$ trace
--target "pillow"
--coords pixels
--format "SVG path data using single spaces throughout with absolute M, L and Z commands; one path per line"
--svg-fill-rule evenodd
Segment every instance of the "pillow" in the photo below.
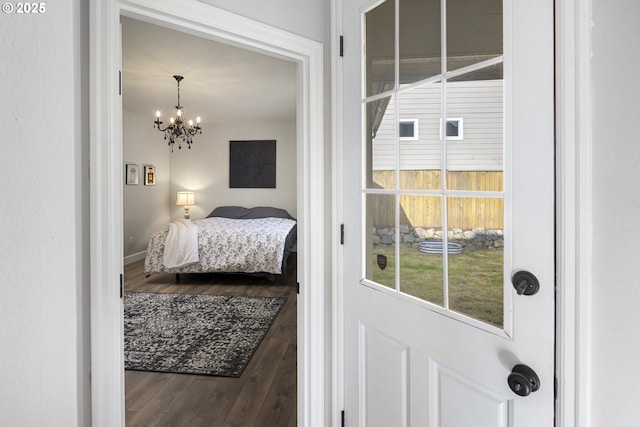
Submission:
M 260 207 L 246 208 L 238 206 L 222 206 L 214 209 L 207 217 L 220 217 L 236 219 L 250 219 L 265 218 L 269 217 L 294 219 L 287 211 L 283 209 L 272 207 Z

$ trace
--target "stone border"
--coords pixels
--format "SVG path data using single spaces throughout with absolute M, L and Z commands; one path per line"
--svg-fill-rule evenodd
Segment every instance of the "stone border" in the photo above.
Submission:
M 464 249 L 471 250 L 487 249 L 502 250 L 504 246 L 504 241 L 503 230 L 497 229 L 493 229 L 475 228 L 471 230 L 464 230 L 457 228 L 453 228 L 448 231 L 447 237 L 449 242 L 454 242 L 460 244 Z M 414 228 L 407 225 L 400 225 L 400 240 L 402 244 L 410 247 L 420 242 L 427 241 L 442 241 L 442 230 L 433 228 L 424 228 L 418 227 Z M 373 242 L 374 246 L 383 246 L 394 245 L 396 238 L 394 227 L 377 228 L 373 227 Z

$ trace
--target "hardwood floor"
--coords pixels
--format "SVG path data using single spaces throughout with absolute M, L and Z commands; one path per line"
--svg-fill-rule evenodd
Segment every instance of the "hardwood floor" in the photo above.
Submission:
M 226 426 L 297 426 L 297 327 L 296 258 L 294 253 L 289 256 L 287 278 L 271 282 L 267 279 L 240 275 L 205 274 L 201 275 L 182 275 L 180 283 L 176 283 L 175 275 L 155 275 L 145 279 L 143 260 L 125 266 L 125 291 L 260 296 L 286 296 L 287 300 L 265 338 L 240 378 L 235 378 L 133 371 L 125 371 L 126 422 L 127 427 L 142 426 L 199 427 Z

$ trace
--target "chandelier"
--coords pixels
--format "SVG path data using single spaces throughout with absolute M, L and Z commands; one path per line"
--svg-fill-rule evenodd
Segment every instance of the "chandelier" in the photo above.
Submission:
M 202 134 L 200 123 L 201 119 L 197 116 L 195 126 L 192 120 L 185 123 L 183 115 L 183 108 L 180 104 L 180 83 L 184 76 L 175 75 L 173 76 L 177 83 L 177 96 L 178 100 L 175 113 L 170 119 L 170 123 L 168 127 L 163 127 L 163 122 L 159 120 L 161 115 L 160 111 L 156 111 L 156 119 L 153 124 L 158 130 L 164 133 L 164 139 L 167 140 L 172 152 L 175 142 L 180 150 L 182 144 L 186 144 L 190 150 L 193 138 L 197 134 Z

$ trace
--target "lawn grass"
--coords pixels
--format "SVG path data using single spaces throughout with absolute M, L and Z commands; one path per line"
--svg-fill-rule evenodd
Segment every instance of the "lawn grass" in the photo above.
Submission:
M 462 253 L 449 255 L 449 309 L 499 327 L 503 326 L 503 252 L 499 250 L 469 250 Z M 443 276 L 443 256 L 439 254 L 428 254 L 419 252 L 415 246 L 400 249 L 400 288 L 401 292 L 420 298 L 444 307 Z M 394 249 L 385 247 L 375 247 L 373 254 L 372 280 L 385 286 L 395 288 L 395 275 L 396 263 Z M 377 255 L 387 256 L 387 264 L 384 270 L 378 268 Z

